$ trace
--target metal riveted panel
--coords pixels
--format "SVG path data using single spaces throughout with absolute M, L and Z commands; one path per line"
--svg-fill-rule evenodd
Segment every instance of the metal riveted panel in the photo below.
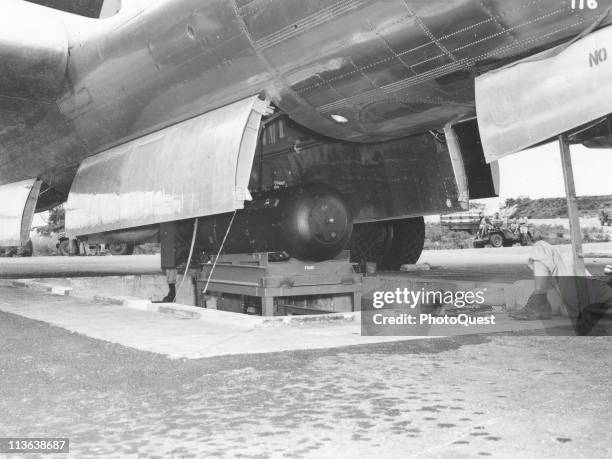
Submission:
M 15 183 L 0 186 L 0 246 L 17 246 L 24 245 L 28 240 L 36 203 L 40 189 L 41 182 L 35 179 L 31 179 Z
M 244 201 L 252 199 L 247 189 L 262 115 L 268 110 L 268 105 L 254 96 L 170 127 L 86 159 L 79 168 L 67 201 L 66 228 L 69 235 L 77 236 L 229 212 L 244 207 Z
M 500 70 L 483 75 L 476 80 L 476 99 L 479 127 L 487 161 L 492 161 L 527 148 L 612 113 L 612 27 L 607 27 L 570 44 L 525 60 Z

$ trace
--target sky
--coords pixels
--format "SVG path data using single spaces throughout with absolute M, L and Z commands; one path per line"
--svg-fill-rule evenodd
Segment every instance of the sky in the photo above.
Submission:
M 494 211 L 497 206 L 507 198 L 516 198 L 520 196 L 526 196 L 534 199 L 556 197 L 565 197 L 565 192 L 559 148 L 556 142 L 503 158 L 499 161 L 500 171 L 500 197 L 488 200 L 475 201 L 487 203 L 487 209 Z M 588 149 L 582 146 L 573 145 L 571 149 L 577 195 L 581 196 L 612 195 L 612 150 Z

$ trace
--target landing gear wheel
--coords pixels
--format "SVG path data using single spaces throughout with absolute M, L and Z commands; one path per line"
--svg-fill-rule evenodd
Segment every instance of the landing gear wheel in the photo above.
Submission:
M 61 256 L 69 256 L 70 254 L 70 241 L 67 239 L 60 241 L 58 248 L 58 254 Z
M 126 243 L 110 243 L 108 246 L 108 250 L 111 255 L 131 255 L 134 250 L 134 245 Z
M 495 248 L 500 248 L 504 246 L 504 239 L 501 235 L 496 233 L 491 235 L 489 241 L 491 245 Z
M 354 226 L 352 236 L 348 246 L 351 256 L 351 262 L 362 264 L 367 262 L 380 264 L 386 254 L 391 248 L 393 237 L 393 229 L 391 224 L 387 222 L 376 222 L 372 223 L 359 224 Z
M 425 237 L 425 227 L 423 218 L 419 217 L 391 222 L 379 222 L 355 225 L 349 247 L 351 254 L 351 262 L 358 263 L 371 262 L 377 264 L 378 269 L 385 270 L 399 270 L 402 264 L 413 264 L 417 262 L 423 249 Z
M 403 220 L 392 222 L 393 232 L 393 238 L 391 246 L 379 266 L 383 270 L 399 271 L 402 265 L 407 264 L 415 264 L 420 257 L 424 246 L 425 236 L 425 226 L 423 217 Z

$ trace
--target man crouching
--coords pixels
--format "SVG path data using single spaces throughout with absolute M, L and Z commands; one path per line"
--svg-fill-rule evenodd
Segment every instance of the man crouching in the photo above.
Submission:
M 603 281 L 592 277 L 588 272 L 586 276 L 579 276 L 573 264 L 566 261 L 558 249 L 543 241 L 538 241 L 532 248 L 528 263 L 534 275 L 535 289 L 524 308 L 509 313 L 509 316 L 517 320 L 546 320 L 552 317 L 552 308 L 547 298 L 547 293 L 552 287 L 557 291 L 566 307 L 568 315 L 574 324 L 582 328 L 589 326 L 585 323 L 591 315 L 591 311 L 600 311 L 612 308 L 612 288 Z

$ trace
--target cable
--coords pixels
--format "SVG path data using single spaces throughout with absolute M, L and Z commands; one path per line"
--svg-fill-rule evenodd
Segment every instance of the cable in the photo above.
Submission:
M 230 231 L 238 210 L 234 210 L 234 212 L 229 224 L 221 245 L 213 263 L 204 288 L 201 295 L 205 295 L 208 289 L 209 284 L 220 255 L 223 249 L 225 243 Z
M 178 296 L 186 278 L 188 274 L 194 249 L 197 232 L 199 219 L 197 217 L 194 221 L 194 227 L 190 250 L 185 271 L 182 278 L 175 295 L 173 302 L 176 303 Z

